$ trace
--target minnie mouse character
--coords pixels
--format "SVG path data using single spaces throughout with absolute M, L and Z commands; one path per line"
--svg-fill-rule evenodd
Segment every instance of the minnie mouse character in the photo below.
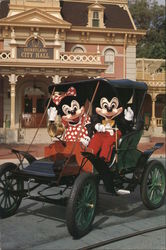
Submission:
M 52 116 L 54 120 L 55 119 L 57 111 L 58 111 L 58 115 L 59 113 L 62 118 L 62 122 L 65 128 L 64 139 L 66 141 L 75 141 L 77 140 L 83 143 L 84 146 L 88 146 L 86 145 L 88 144 L 90 139 L 88 135 L 87 125 L 90 124 L 90 119 L 85 113 L 85 109 L 81 100 L 82 99 L 78 99 L 75 87 L 70 87 L 67 92 L 61 95 L 54 95 L 52 99 L 57 108 L 57 110 L 52 109 L 48 111 L 48 115 Z M 51 119 L 51 117 L 48 118 Z
M 104 97 L 100 98 L 100 101 L 95 111 L 96 111 L 97 116 L 93 117 L 92 120 L 92 125 L 94 122 L 94 128 L 95 132 L 91 139 L 89 144 L 88 147 L 89 148 L 93 150 L 93 154 L 96 155 L 99 153 L 99 157 L 104 159 L 105 162 L 109 162 L 111 157 L 113 146 L 117 138 L 115 137 L 120 138 L 122 134 L 126 133 L 127 131 L 131 130 L 131 126 L 134 114 L 131 108 L 129 106 L 128 108 L 124 110 L 124 115 L 123 112 L 123 107 L 121 107 L 118 98 L 114 96 L 110 100 L 108 97 Z M 117 127 L 115 132 L 115 123 Z

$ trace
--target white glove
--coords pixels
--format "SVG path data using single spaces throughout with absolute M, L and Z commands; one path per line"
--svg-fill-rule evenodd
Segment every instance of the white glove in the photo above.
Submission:
M 57 115 L 57 111 L 55 107 L 51 107 L 47 110 L 48 116 L 48 120 L 51 121 L 55 121 L 55 119 Z
M 90 137 L 89 136 L 85 136 L 85 137 L 80 139 L 80 142 L 86 147 L 87 147 L 90 141 Z
M 105 132 L 106 130 L 104 125 L 100 123 L 98 123 L 95 125 L 95 129 L 98 131 L 96 132 Z
M 134 114 L 133 110 L 129 107 L 128 108 L 124 110 L 125 118 L 127 121 L 132 121 L 134 116 Z
M 112 129 L 108 131 L 112 137 L 114 135 L 114 131 Z

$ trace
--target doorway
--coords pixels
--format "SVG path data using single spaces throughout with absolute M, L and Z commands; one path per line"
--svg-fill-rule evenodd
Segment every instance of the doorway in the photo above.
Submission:
M 24 92 L 22 98 L 22 109 L 21 126 L 24 128 L 36 128 L 38 127 L 40 123 L 44 112 L 46 107 L 46 96 L 44 92 L 41 88 L 37 87 L 36 88 L 32 87 L 26 87 L 24 90 Z M 46 116 L 45 116 L 42 122 L 41 127 L 46 127 L 47 125 Z

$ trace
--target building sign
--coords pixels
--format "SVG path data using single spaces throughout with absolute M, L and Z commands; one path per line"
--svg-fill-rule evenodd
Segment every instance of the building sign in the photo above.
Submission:
M 26 47 L 20 46 L 21 47 L 17 47 L 17 58 L 26 59 L 53 59 L 53 48 L 48 48 L 44 47 L 42 42 L 38 39 L 33 39 L 28 42 Z

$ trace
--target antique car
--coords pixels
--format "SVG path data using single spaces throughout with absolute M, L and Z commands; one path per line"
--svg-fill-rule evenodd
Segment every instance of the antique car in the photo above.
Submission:
M 121 195 L 121 191 L 128 194 L 134 191 L 139 184 L 142 203 L 149 209 L 154 209 L 158 208 L 163 204 L 165 196 L 166 177 L 164 167 L 159 160 L 149 159 L 153 152 L 164 145 L 161 143 L 157 143 L 151 148 L 141 152 L 137 147 L 143 133 L 144 128 L 141 117 L 143 116 L 142 109 L 144 100 L 147 90 L 147 86 L 145 83 L 128 80 L 111 80 L 99 78 L 84 81 L 58 84 L 49 86 L 49 93 L 57 92 L 62 93 L 67 91 L 70 87 L 74 87 L 78 93 L 78 97 L 82 98 L 86 104 L 86 115 L 93 116 L 95 102 L 101 93 L 112 96 L 112 92 L 116 93 L 123 107 L 131 106 L 134 114 L 132 131 L 122 134 L 120 139 L 116 135 L 116 140 L 113 146 L 110 160 L 101 164 L 101 169 L 97 162 L 95 156 L 84 146 L 76 138 L 75 142 L 69 141 L 64 141 L 63 135 L 55 136 L 54 140 L 49 146 L 45 148 L 45 154 L 44 158 L 38 160 L 27 151 L 20 151 L 15 149 L 11 149 L 18 159 L 18 165 L 11 162 L 4 163 L 0 167 L 0 216 L 3 218 L 13 215 L 18 209 L 23 198 L 26 197 L 30 199 L 66 206 L 66 220 L 69 233 L 75 238 L 80 238 L 90 231 L 96 213 L 96 209 L 100 190 L 100 185 L 104 185 L 106 191 L 113 195 Z M 31 194 L 34 189 L 39 190 L 36 195 Z M 118 130 L 115 125 L 114 130 L 115 136 Z M 55 188 L 55 194 L 48 190 Z M 67 196 L 63 199 L 66 192 Z

